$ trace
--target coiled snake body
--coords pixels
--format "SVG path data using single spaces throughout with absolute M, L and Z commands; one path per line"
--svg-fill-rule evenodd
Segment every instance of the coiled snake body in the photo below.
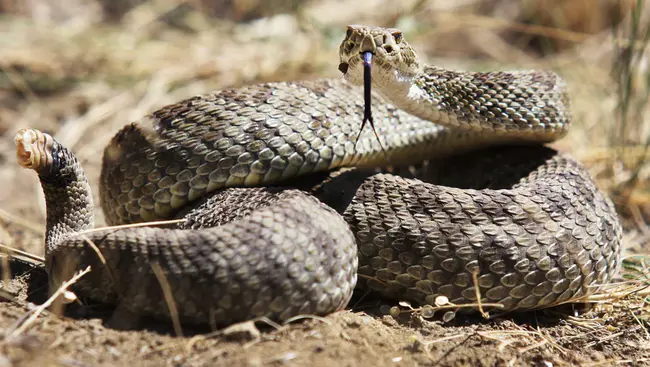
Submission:
M 87 180 L 74 155 L 45 133 L 25 129 L 16 136 L 19 163 L 38 172 L 47 200 L 46 260 L 53 288 L 89 264 L 93 269 L 74 286 L 75 293 L 93 300 L 116 305 L 119 311 L 168 319 L 171 301 L 181 322 L 223 325 L 260 316 L 282 321 L 299 314 L 326 314 L 346 307 L 359 276 L 358 286 L 401 300 L 432 304 L 440 294 L 457 304 L 475 302 L 477 286 L 483 302 L 500 303 L 503 311 L 541 308 L 576 299 L 590 293 L 613 276 L 619 262 L 621 229 L 612 203 L 597 188 L 581 164 L 540 144 L 563 136 L 569 125 L 568 105 L 562 82 L 554 73 L 534 71 L 480 73 L 454 72 L 421 65 L 398 30 L 351 25 L 341 47 L 341 69 L 347 79 L 262 84 L 195 97 L 163 108 L 120 131 L 105 150 L 100 187 L 101 204 L 110 225 L 174 218 L 185 219 L 175 228 L 143 227 L 86 231 L 93 227 L 93 204 Z M 355 85 L 361 83 L 363 52 L 374 54 L 372 81 L 381 94 L 374 94 L 372 105 L 379 142 L 370 130 L 355 141 L 361 125 L 362 95 Z M 405 166 L 431 160 L 417 170 L 419 179 L 365 170 L 376 166 Z

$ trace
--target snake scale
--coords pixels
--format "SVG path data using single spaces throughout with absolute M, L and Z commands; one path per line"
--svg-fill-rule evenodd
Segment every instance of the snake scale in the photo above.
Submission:
M 612 278 L 619 263 L 622 230 L 612 202 L 598 190 L 586 170 L 575 160 L 542 145 L 565 135 L 571 119 L 564 83 L 555 73 L 542 71 L 457 72 L 424 65 L 398 30 L 366 26 L 349 26 L 339 52 L 344 79 L 270 83 L 218 91 L 166 106 L 119 131 L 104 151 L 99 195 L 107 222 L 112 225 L 181 218 L 178 225 L 93 229 L 93 201 L 88 182 L 75 155 L 47 134 L 29 128 L 16 134 L 18 163 L 39 173 L 47 204 L 46 261 L 52 290 L 88 264 L 93 270 L 72 286 L 76 294 L 86 299 L 117 306 L 115 315 L 144 315 L 168 320 L 172 303 L 181 322 L 223 325 L 262 316 L 281 321 L 302 314 L 327 314 L 346 307 L 355 286 L 401 301 L 432 305 L 441 294 L 456 304 L 476 302 L 477 287 L 484 303 L 501 303 L 503 312 L 542 308 L 581 298 Z M 368 128 L 361 134 L 363 55 L 372 54 L 372 111 L 379 142 Z

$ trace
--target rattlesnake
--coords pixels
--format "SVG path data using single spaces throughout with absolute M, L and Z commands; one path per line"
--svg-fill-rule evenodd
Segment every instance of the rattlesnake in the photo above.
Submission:
M 175 218 L 185 219 L 175 228 L 142 227 L 86 231 L 93 227 L 93 202 L 88 183 L 75 155 L 47 134 L 29 128 L 16 134 L 19 163 L 38 172 L 47 200 L 46 260 L 53 289 L 89 264 L 93 270 L 72 287 L 83 298 L 117 305 L 117 315 L 132 314 L 170 318 L 170 301 L 181 322 L 221 325 L 262 316 L 281 321 L 300 314 L 326 314 L 346 307 L 359 276 L 358 286 L 400 300 L 432 305 L 440 295 L 457 304 L 475 302 L 479 290 L 483 302 L 500 303 L 503 311 L 541 308 L 576 299 L 588 294 L 611 278 L 619 263 L 621 228 L 612 203 L 596 187 L 586 170 L 571 158 L 541 145 L 566 134 L 571 117 L 563 81 L 555 73 L 538 71 L 489 72 L 485 73 L 458 72 L 422 65 L 399 30 L 351 25 L 340 48 L 341 70 L 347 80 L 323 80 L 261 84 L 214 92 L 169 105 L 122 129 L 105 148 L 99 194 L 107 222 L 112 225 Z M 362 83 L 363 54 L 373 55 L 372 72 L 374 128 L 381 141 L 368 129 L 356 140 L 362 122 L 363 96 L 356 84 Z M 392 166 L 380 173 L 372 167 Z

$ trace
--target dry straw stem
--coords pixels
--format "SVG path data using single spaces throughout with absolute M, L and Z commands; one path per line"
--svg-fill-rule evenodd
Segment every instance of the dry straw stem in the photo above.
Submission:
M 128 224 L 112 226 L 99 227 L 81 231 L 80 230 L 79 234 L 86 234 L 103 231 L 111 230 L 115 230 L 129 228 L 144 227 L 148 227 L 155 226 L 176 224 L 181 223 L 185 221 L 184 219 L 175 219 L 173 220 L 166 220 L 146 222 Z
M 43 266 L 45 261 L 46 260 L 42 257 L 32 254 L 28 252 L 13 248 L 13 247 L 2 244 L 0 244 L 0 250 L 6 252 L 6 254 L 13 257 L 18 256 L 23 257 L 29 260 L 33 265 L 38 266 Z
M 631 310 L 628 310 L 630 315 L 632 316 L 639 326 L 640 328 L 644 330 L 646 337 L 650 343 L 650 332 L 643 323 L 634 312 L 630 309 Z M 644 300 L 643 304 L 641 307 L 646 304 L 648 304 L 648 300 Z
M 488 319 L 490 318 L 489 314 L 485 312 L 484 311 L 482 305 L 481 297 L 480 288 L 478 285 L 478 277 L 479 271 L 476 269 L 472 271 L 472 276 L 475 293 L 476 298 L 478 306 L 478 309 L 483 318 Z
M 168 306 L 173 325 L 176 335 L 182 337 L 183 333 L 179 317 L 177 306 L 169 283 L 165 276 L 164 272 L 161 267 L 157 262 L 153 262 L 151 265 L 152 270 L 157 279 L 160 284 L 165 300 Z
M 77 273 L 69 280 L 63 283 L 51 297 L 45 302 L 34 310 L 31 315 L 27 320 L 14 330 L 9 332 L 5 339 L 6 340 L 11 340 L 22 334 L 38 317 L 42 312 L 56 301 L 63 293 L 67 291 L 67 288 L 78 281 L 82 277 L 86 274 L 91 271 L 91 267 L 89 266 L 83 270 L 82 270 Z

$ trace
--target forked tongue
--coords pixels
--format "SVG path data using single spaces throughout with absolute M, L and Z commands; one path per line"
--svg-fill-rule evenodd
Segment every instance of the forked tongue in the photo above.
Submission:
M 383 151 L 385 150 L 382 145 L 378 135 L 375 129 L 372 115 L 371 102 L 372 102 L 371 97 L 371 76 L 372 52 L 367 51 L 362 53 L 363 58 L 364 78 L 363 82 L 364 90 L 364 114 L 361 127 L 357 140 L 358 142 L 359 137 L 365 126 L 366 122 L 368 122 L 372 128 L 375 135 Z
M 364 113 L 362 125 L 362 130 L 367 120 L 373 127 L 373 122 L 371 106 L 371 76 L 372 52 L 364 52 L 363 55 L 364 79 L 363 81 L 364 91 Z

